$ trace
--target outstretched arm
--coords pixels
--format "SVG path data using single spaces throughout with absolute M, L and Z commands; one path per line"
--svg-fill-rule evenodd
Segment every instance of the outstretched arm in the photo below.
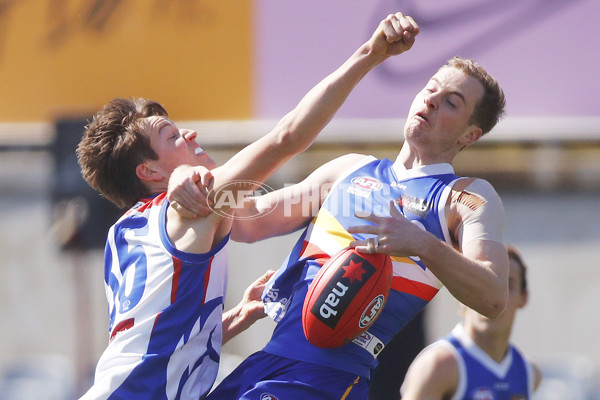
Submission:
M 344 102 L 353 89 L 368 72 L 391 56 L 400 54 L 410 49 L 419 30 L 413 18 L 397 13 L 389 16 L 381 22 L 369 40 L 365 43 L 339 68 L 320 82 L 304 96 L 295 108 L 281 119 L 271 132 L 242 150 L 221 167 L 217 168 L 213 171 L 215 190 L 235 180 L 250 180 L 262 182 L 292 156 L 306 149 L 326 125 Z
M 236 187 L 226 184 L 236 181 L 264 182 L 267 178 L 292 156 L 306 149 L 330 120 L 356 85 L 369 71 L 389 57 L 403 53 L 411 48 L 420 29 L 413 19 L 400 13 L 390 15 L 381 22 L 369 40 L 362 45 L 344 64 L 309 91 L 294 109 L 280 120 L 273 130 L 263 137 L 245 148 L 228 161 L 224 166 L 214 169 L 214 188 L 211 192 L 212 196 L 226 186 L 230 197 L 234 199 L 238 198 L 236 190 L 253 190 L 252 185 L 243 185 Z M 170 191 L 169 198 L 176 201 L 189 211 L 188 216 L 199 215 L 198 208 L 184 205 L 186 201 Z M 231 206 L 230 202 L 220 202 L 211 197 L 219 211 Z M 174 182 L 174 179 L 182 179 L 182 174 L 177 174 L 170 183 L 170 188 L 177 188 L 181 181 Z M 201 200 L 202 196 L 199 190 L 195 194 Z M 194 167 L 188 167 L 191 175 Z

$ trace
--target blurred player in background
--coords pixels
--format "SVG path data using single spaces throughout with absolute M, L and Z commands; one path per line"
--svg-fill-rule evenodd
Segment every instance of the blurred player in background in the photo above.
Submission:
M 210 183 L 216 189 L 228 186 L 228 193 L 236 198 L 238 192 L 251 190 L 265 180 L 291 157 L 307 148 L 345 100 L 351 91 L 367 72 L 396 52 L 398 38 L 376 38 L 377 46 L 363 46 L 339 68 L 314 87 L 289 114 L 283 117 L 271 132 L 243 149 L 221 167 L 217 167 L 208 154 L 197 144 L 197 132 L 177 128 L 161 104 L 151 100 L 115 99 L 95 115 L 76 151 L 84 178 L 91 186 L 119 207 L 129 209 L 110 229 L 105 249 L 105 281 L 110 321 L 110 341 L 97 366 L 94 385 L 83 398 L 140 398 L 199 399 L 208 392 L 216 378 L 222 342 L 243 330 L 264 314 L 262 304 L 251 295 L 265 283 L 266 275 L 249 288 L 250 295 L 236 308 L 222 316 L 227 280 L 226 249 L 233 221 L 229 215 L 231 203 L 221 201 L 217 212 L 195 219 L 184 218 L 170 206 L 165 193 L 171 175 L 175 168 L 183 164 L 212 170 Z M 253 184 L 240 186 L 228 184 L 242 180 Z M 261 224 L 261 220 L 251 220 L 249 224 Z M 219 204 L 219 197 L 212 199 Z
M 429 302 L 443 285 L 461 302 L 489 317 L 497 317 L 505 307 L 508 294 L 508 259 L 503 240 L 504 210 L 499 196 L 488 182 L 474 178 L 462 178 L 455 175 L 451 163 L 457 154 L 493 128 L 503 113 L 504 96 L 495 79 L 473 61 L 455 57 L 439 70 L 416 96 L 411 106 L 404 129 L 404 142 L 395 161 L 356 154 L 342 156 L 320 167 L 299 184 L 250 199 L 234 212 L 237 218 L 232 229 L 232 239 L 250 242 L 295 231 L 308 225 L 287 260 L 271 280 L 263 297 L 269 313 L 278 323 L 271 339 L 263 350 L 250 356 L 208 396 L 212 399 L 301 399 L 367 399 L 371 374 L 377 363 L 375 349 L 380 349 Z M 326 349 L 312 346 L 304 336 L 301 320 L 304 298 L 311 283 L 324 261 L 347 246 L 355 246 L 361 251 L 387 253 L 393 257 L 394 271 L 392 289 L 385 307 L 365 336 L 338 348 Z M 397 13 L 384 19 L 364 48 L 381 47 L 398 40 L 402 51 L 409 50 L 419 29 L 413 18 Z M 193 180 L 181 179 L 178 174 L 178 183 L 172 185 L 171 195 L 182 202 L 181 206 L 195 213 L 203 202 Z M 258 224 L 248 224 L 246 217 L 265 210 Z M 187 204 L 186 197 L 196 197 L 198 205 Z
M 506 308 L 497 318 L 490 319 L 467 307 L 461 306 L 463 320 L 444 338 L 437 341 L 422 351 L 412 363 L 402 387 L 402 400 L 440 400 L 451 399 L 460 400 L 475 399 L 520 400 L 531 399 L 542 378 L 540 370 L 509 342 L 517 311 L 527 304 L 529 293 L 527 285 L 526 268 L 520 255 L 514 247 L 508 247 L 509 265 L 509 295 Z

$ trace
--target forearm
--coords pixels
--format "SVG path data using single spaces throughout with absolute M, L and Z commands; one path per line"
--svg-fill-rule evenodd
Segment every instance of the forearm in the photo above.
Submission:
M 368 43 L 365 43 L 339 68 L 320 82 L 304 96 L 297 106 L 280 121 L 280 131 L 292 133 L 295 147 L 304 148 L 308 146 L 316 136 L 328 123 L 347 98 L 353 89 L 368 72 L 388 57 L 373 54 Z
M 243 307 L 239 304 L 223 314 L 222 318 L 223 332 L 223 339 L 222 343 L 224 344 L 232 338 L 245 330 L 253 324 L 257 319 L 250 320 L 248 316 L 243 313 Z
M 466 250 L 467 254 L 463 254 L 428 233 L 426 239 L 422 240 L 422 248 L 418 255 L 427 268 L 442 282 L 453 296 L 462 303 L 484 315 L 494 319 L 505 307 L 508 294 L 507 258 L 502 256 L 502 252 L 506 253 L 502 244 L 496 242 L 482 241 L 478 243 L 472 243 L 470 248 Z

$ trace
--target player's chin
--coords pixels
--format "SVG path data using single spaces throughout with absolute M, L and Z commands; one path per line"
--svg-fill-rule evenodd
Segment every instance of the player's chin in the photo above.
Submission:
M 194 164 L 198 166 L 202 166 L 210 170 L 214 169 L 217 165 L 216 162 L 205 152 L 203 152 L 195 156 L 194 163 Z

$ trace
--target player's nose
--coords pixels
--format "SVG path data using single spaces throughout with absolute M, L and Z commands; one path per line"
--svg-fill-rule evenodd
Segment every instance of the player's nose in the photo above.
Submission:
M 197 132 L 193 130 L 184 130 L 184 131 L 182 134 L 182 135 L 186 141 L 193 141 L 195 140 L 197 136 Z

